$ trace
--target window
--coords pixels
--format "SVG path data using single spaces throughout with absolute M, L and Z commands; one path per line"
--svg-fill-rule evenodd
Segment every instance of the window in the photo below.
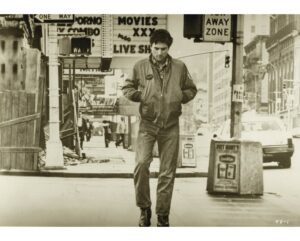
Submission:
M 251 27 L 251 33 L 255 33 L 255 26 L 253 24 Z
M 4 74 L 5 72 L 5 64 L 1 64 L 1 73 Z
M 18 72 L 18 65 L 17 64 L 13 64 L 13 74 L 17 74 Z
M 270 33 L 271 35 L 275 34 L 275 24 L 273 20 L 270 25 Z
M 13 41 L 13 50 L 16 51 L 18 50 L 18 41 Z
M 1 48 L 3 52 L 5 49 L 5 41 L 3 39 L 1 42 Z

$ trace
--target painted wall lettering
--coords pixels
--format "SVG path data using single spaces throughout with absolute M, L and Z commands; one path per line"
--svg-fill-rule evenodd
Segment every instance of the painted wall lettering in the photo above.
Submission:
M 114 46 L 113 48 L 114 56 L 118 56 L 137 55 L 137 56 L 149 54 L 151 52 L 149 42 L 149 38 L 155 29 L 161 28 L 164 29 L 167 27 L 167 15 L 114 15 L 113 25 L 114 33 L 113 38 Z
M 118 25 L 136 25 L 134 26 L 141 25 L 151 25 L 155 26 L 158 25 L 158 17 L 154 17 L 146 16 L 148 17 L 134 16 L 119 16 L 118 19 Z

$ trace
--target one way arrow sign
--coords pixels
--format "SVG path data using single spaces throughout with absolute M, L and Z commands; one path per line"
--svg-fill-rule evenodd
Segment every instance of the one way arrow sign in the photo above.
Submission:
M 36 14 L 34 17 L 34 22 L 37 23 L 73 23 L 74 21 L 74 14 Z

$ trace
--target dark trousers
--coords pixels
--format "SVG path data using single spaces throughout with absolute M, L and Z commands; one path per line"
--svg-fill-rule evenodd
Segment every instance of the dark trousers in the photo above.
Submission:
M 124 150 L 125 148 L 125 134 L 121 133 L 118 133 L 117 136 L 116 142 L 116 146 L 119 146 L 121 142 L 123 145 Z
M 91 137 L 91 131 L 87 131 L 86 133 L 86 137 L 87 141 L 90 141 Z
M 83 131 L 79 131 L 80 144 L 80 148 L 83 149 L 84 136 L 84 132 Z
M 105 147 L 108 147 L 111 139 L 111 134 L 107 133 L 104 134 L 105 142 Z
M 160 160 L 160 164 L 157 188 L 156 214 L 166 216 L 164 215 L 169 215 L 173 190 L 174 182 L 176 171 L 179 146 L 179 125 L 178 123 L 173 126 L 166 129 L 160 129 L 151 123 L 141 120 L 140 126 L 137 139 L 136 156 L 136 164 L 134 172 L 134 179 L 136 198 L 136 203 L 138 207 L 143 208 L 150 207 L 151 205 L 149 180 L 150 174 L 149 168 L 153 159 L 152 156 L 154 144 L 157 140 Z

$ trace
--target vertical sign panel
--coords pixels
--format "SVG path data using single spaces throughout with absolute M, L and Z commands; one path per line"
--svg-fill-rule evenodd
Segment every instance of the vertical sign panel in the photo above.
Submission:
M 195 151 L 195 141 L 194 137 L 184 137 L 186 138 L 182 139 L 181 147 L 182 153 L 181 152 L 182 158 L 182 167 L 194 167 L 196 166 Z
M 218 142 L 216 145 L 215 156 L 215 160 L 214 181 L 214 186 L 213 188 L 215 192 L 226 192 L 237 193 L 239 186 L 239 160 L 240 146 L 239 144 L 224 142 Z

